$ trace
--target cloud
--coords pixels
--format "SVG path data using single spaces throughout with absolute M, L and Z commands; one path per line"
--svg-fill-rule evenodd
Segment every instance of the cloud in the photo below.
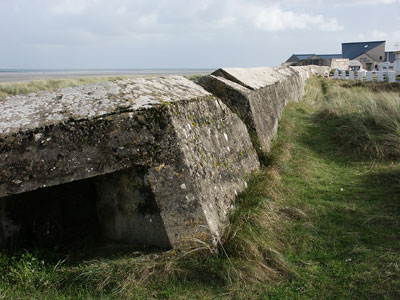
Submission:
M 96 0 L 55 0 L 57 1 L 53 1 L 49 9 L 50 13 L 52 13 L 58 15 L 79 15 L 83 13 L 90 5 L 94 4 L 98 1 Z
M 388 38 L 388 34 L 386 32 L 380 31 L 376 29 L 371 32 L 371 36 L 373 39 L 380 40 L 384 40 Z
M 383 31 L 378 29 L 374 29 L 367 34 L 360 34 L 357 36 L 358 40 L 362 41 L 375 40 L 385 40 L 386 42 L 386 50 L 392 50 L 397 47 L 400 46 L 400 30 L 388 31 Z
M 123 6 L 119 6 L 116 10 L 115 12 L 116 14 L 117 15 L 124 15 L 127 11 L 127 7 L 125 5 L 121 5 Z
M 39 23 L 43 24 L 43 29 L 48 25 L 51 31 L 55 24 L 61 30 L 68 30 L 72 27 L 90 32 L 95 35 L 102 35 L 110 33 L 114 36 L 130 36 L 134 33 L 150 36 L 168 34 L 193 34 L 193 36 L 214 36 L 219 32 L 245 32 L 258 31 L 279 32 L 289 30 L 317 30 L 327 32 L 339 31 L 345 29 L 334 16 L 327 17 L 321 14 L 315 14 L 304 11 L 307 9 L 297 4 L 307 3 L 311 0 L 286 0 L 280 1 L 272 0 L 135 0 L 32 0 L 14 0 L 24 8 L 23 19 L 31 17 L 34 21 L 42 13 Z M 288 7 L 282 7 L 280 3 L 286 3 Z M 297 10 L 293 7 L 298 6 Z
M 340 31 L 344 30 L 344 26 L 340 25 L 339 24 L 336 18 L 329 18 L 327 21 L 323 20 L 320 25 L 320 29 L 323 31 L 331 32 Z
M 278 8 L 265 8 L 267 9 L 262 9 L 255 14 L 253 23 L 257 29 L 269 31 L 281 31 L 287 29 L 302 29 L 306 28 L 309 23 L 314 23 L 315 19 L 306 14 L 296 14 L 290 11 L 283 11 Z
M 365 41 L 366 39 L 365 35 L 363 34 L 358 34 L 357 37 L 358 40 L 361 41 Z
M 273 32 L 288 30 L 293 30 L 316 29 L 323 31 L 340 31 L 344 29 L 344 27 L 340 25 L 337 19 L 332 17 L 327 19 L 322 15 L 316 15 L 305 13 L 300 13 L 283 9 L 278 5 L 267 6 L 263 4 L 249 4 L 242 1 L 232 1 L 230 14 L 237 20 L 242 20 L 242 23 L 249 25 L 258 30 Z
M 151 13 L 149 14 L 143 15 L 138 18 L 138 19 L 134 24 L 140 27 L 144 28 L 148 28 L 158 24 L 158 15 L 154 14 L 155 13 Z
M 334 4 L 334 6 L 339 7 L 344 7 L 369 6 L 375 6 L 390 5 L 395 4 L 400 2 L 399 0 L 336 0 Z

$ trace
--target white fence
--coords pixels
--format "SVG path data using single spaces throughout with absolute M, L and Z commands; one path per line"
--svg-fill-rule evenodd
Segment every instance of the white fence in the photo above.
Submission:
M 334 79 L 351 80 L 355 80 L 376 81 L 381 82 L 385 81 L 392 82 L 396 82 L 396 73 L 393 71 L 361 71 L 355 72 L 353 71 L 349 71 L 347 77 L 346 71 L 341 71 L 335 70 L 334 73 Z

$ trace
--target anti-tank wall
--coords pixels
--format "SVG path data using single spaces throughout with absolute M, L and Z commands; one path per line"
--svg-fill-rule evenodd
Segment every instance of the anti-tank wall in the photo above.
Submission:
M 290 101 L 301 100 L 306 79 L 317 72 L 324 72 L 320 67 L 306 67 L 244 69 L 222 69 L 199 81 L 210 92 L 182 77 L 140 78 L 115 81 L 3 99 L 0 104 L 3 113 L 0 118 L 0 245 L 6 245 L 25 233 L 35 232 L 35 214 L 41 215 L 42 206 L 21 223 L 15 205 L 34 198 L 44 203 L 47 188 L 88 180 L 89 184 L 83 184 L 85 192 L 90 188 L 98 224 L 104 237 L 114 241 L 138 245 L 154 245 L 162 247 L 187 248 L 199 246 L 203 242 L 214 245 L 222 235 L 236 195 L 244 188 L 249 175 L 259 169 L 259 161 L 249 134 L 256 132 L 263 151 L 268 150 L 284 106 Z M 48 212 L 58 225 L 68 224 L 63 201 L 49 201 L 53 208 Z M 35 210 L 35 206 L 30 204 L 30 210 Z
M 267 152 L 270 148 L 271 142 L 277 131 L 278 123 L 284 108 L 290 101 L 298 101 L 303 97 L 305 82 L 310 76 L 323 74 L 327 72 L 330 68 L 315 66 L 303 66 L 299 67 L 265 68 L 250 68 L 246 69 L 234 68 L 227 68 L 218 70 L 208 76 L 202 77 L 199 82 L 205 89 L 221 99 L 228 106 L 241 117 L 253 137 L 253 143 L 257 150 Z

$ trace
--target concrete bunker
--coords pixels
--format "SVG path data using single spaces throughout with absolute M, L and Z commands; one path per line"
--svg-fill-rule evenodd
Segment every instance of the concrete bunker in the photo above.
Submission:
M 110 240 L 141 246 L 156 246 L 162 248 L 172 248 L 160 214 L 160 210 L 156 202 L 155 196 L 149 184 L 147 177 L 148 169 L 143 166 L 136 166 L 127 170 L 119 171 L 108 175 L 98 176 L 93 180 L 98 194 L 98 200 L 96 204 L 96 210 L 103 236 Z
M 14 248 L 38 246 L 43 247 L 79 247 L 89 243 L 95 246 L 113 243 L 126 244 L 133 248 L 158 247 L 167 249 L 171 247 L 154 195 L 148 183 L 146 176 L 147 169 L 143 166 L 134 166 L 129 169 L 95 177 L 76 181 L 0 198 L 0 248 Z
M 329 68 L 314 66 L 308 67 L 271 68 L 267 67 L 259 68 L 225 68 L 217 70 L 211 74 L 200 78 L 199 83 L 202 86 L 208 91 L 221 99 L 231 110 L 237 114 L 246 125 L 248 130 L 252 137 L 253 146 L 257 150 L 260 160 L 265 161 L 265 153 L 269 152 L 272 141 L 277 132 L 278 124 L 285 106 L 291 101 L 299 101 L 303 97 L 305 82 L 310 74 L 317 74 Z
M 259 168 L 259 162 L 245 125 L 222 101 L 191 81 L 179 76 L 125 79 L 57 90 L 9 97 L 0 102 L 0 199 L 54 186 L 89 180 L 96 190 L 95 211 L 100 230 L 104 236 L 117 242 L 134 244 L 138 241 L 155 246 L 185 249 L 202 246 L 206 243 L 216 245 L 227 224 L 229 212 L 236 196 L 245 187 L 248 176 Z M 7 219 L 1 217 L 0 223 L 6 228 Z

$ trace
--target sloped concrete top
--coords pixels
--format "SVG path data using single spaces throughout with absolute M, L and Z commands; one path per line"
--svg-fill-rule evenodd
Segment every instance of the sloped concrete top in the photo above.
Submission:
M 283 78 L 283 75 L 272 68 L 268 67 L 261 67 L 257 68 L 222 68 L 211 74 L 215 75 L 227 77 L 227 79 L 233 80 L 239 84 L 246 87 L 251 89 L 256 90 L 261 88 L 275 83 Z
M 60 89 L 54 92 L 42 92 L 8 97 L 0 101 L 0 136 L 14 133 L 23 130 L 30 130 L 35 128 L 67 121 L 71 119 L 78 120 L 95 118 L 114 113 L 133 111 L 165 102 L 174 102 L 182 100 L 187 100 L 210 95 L 204 89 L 182 76 L 169 76 L 165 77 L 142 78 L 126 79 L 110 82 L 104 82 Z
M 237 90 L 238 90 L 243 93 L 248 93 L 252 91 L 252 90 L 246 87 L 235 82 L 229 80 L 223 77 L 219 77 L 214 75 L 208 75 L 212 78 L 222 82 L 228 86 L 229 86 Z M 203 78 L 205 78 L 204 76 Z

